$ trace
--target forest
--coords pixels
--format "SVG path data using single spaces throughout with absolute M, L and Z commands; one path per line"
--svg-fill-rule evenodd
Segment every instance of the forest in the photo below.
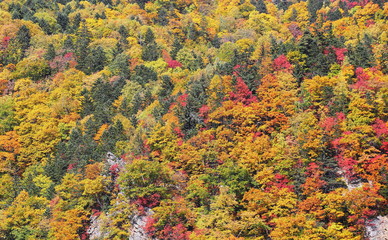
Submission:
M 383 0 L 78 0 L 0 0 L 0 239 L 9 240 L 144 239 L 177 240 L 337 240 L 386 239 L 372 236 L 366 231 L 374 225 L 374 220 L 388 214 L 388 3 Z

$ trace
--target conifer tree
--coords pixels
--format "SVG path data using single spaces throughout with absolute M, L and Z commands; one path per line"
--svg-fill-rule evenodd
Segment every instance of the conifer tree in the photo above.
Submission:
M 16 35 L 15 40 L 19 43 L 20 47 L 22 50 L 24 55 L 26 51 L 30 46 L 31 36 L 30 31 L 28 27 L 24 25 L 22 25 L 18 31 Z
M 142 59 L 145 61 L 155 61 L 159 58 L 160 54 L 160 50 L 159 50 L 157 45 L 155 41 L 155 37 L 153 31 L 149 28 L 148 28 L 145 34 L 144 41 L 142 49 Z
M 355 66 L 357 67 L 368 68 L 373 66 L 374 64 L 374 57 L 371 46 L 371 41 L 370 37 L 366 35 L 362 41 L 360 40 L 355 47 L 351 47 L 348 54 L 350 63 Z
M 316 12 L 320 9 L 322 8 L 324 0 L 308 0 L 307 3 L 308 13 L 309 11 L 310 17 L 310 22 L 314 22 L 316 20 L 317 16 Z
M 91 34 L 88 29 L 85 22 L 83 22 L 81 27 L 77 33 L 77 38 L 75 46 L 75 53 L 77 57 L 77 63 L 78 61 L 77 69 L 84 71 L 87 71 L 88 67 L 87 62 L 87 55 L 88 57 L 90 51 L 89 48 L 89 44 L 91 40 Z
M 56 54 L 55 49 L 53 45 L 54 44 L 49 44 L 48 48 L 47 49 L 46 53 L 44 57 L 47 60 L 53 60 L 55 58 Z
M 66 13 L 64 12 L 60 12 L 59 14 L 58 12 L 57 19 L 57 23 L 61 26 L 62 32 L 65 32 L 66 31 L 69 24 L 69 19 Z
M 251 0 L 251 4 L 253 4 L 258 12 L 263 13 L 267 13 L 267 8 L 263 0 Z

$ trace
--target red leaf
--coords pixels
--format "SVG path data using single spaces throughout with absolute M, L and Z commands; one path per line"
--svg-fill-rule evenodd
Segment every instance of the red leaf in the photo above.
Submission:
M 249 89 L 248 87 L 242 79 L 243 78 L 239 77 L 237 78 L 236 91 L 237 92 L 233 92 L 229 93 L 230 100 L 234 101 L 235 102 L 241 102 L 245 105 L 249 105 L 254 102 L 257 102 L 257 98 L 252 93 Z
M 187 101 L 188 95 L 187 93 L 180 95 L 177 100 L 180 105 L 184 107 L 187 105 Z
M 379 137 L 384 137 L 388 136 L 388 129 L 387 124 L 383 121 L 381 119 L 377 118 L 375 121 L 375 125 L 374 123 L 372 126 L 378 138 Z
M 167 62 L 168 68 L 173 68 L 173 69 L 178 67 L 182 67 L 182 65 L 179 61 L 175 60 L 171 60 Z
M 274 59 L 274 63 L 273 66 L 276 71 L 283 70 L 290 70 L 290 69 L 292 66 L 287 59 L 288 58 L 284 55 L 280 55 L 278 58 Z

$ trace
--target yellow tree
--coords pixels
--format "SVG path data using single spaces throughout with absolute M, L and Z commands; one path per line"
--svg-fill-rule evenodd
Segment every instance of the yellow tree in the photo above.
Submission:
M 23 190 L 19 194 L 15 199 L 10 207 L 4 210 L 0 210 L 0 237 L 7 239 L 23 239 L 27 236 L 31 239 L 47 239 L 48 225 L 48 219 L 44 216 L 47 210 L 48 204 L 48 200 L 42 197 L 30 196 L 27 192 Z
M 48 105 L 48 93 L 39 90 L 39 86 L 28 79 L 19 79 L 15 85 L 15 102 L 16 118 L 20 123 L 20 125 L 14 128 L 19 136 L 20 147 L 20 154 L 17 161 L 21 169 L 24 169 L 26 166 L 40 162 L 46 162 L 49 156 L 53 151 L 55 146 L 59 141 L 58 120 L 53 117 L 53 113 Z

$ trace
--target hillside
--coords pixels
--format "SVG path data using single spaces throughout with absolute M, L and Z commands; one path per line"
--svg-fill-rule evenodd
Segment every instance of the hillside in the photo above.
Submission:
M 384 239 L 383 229 L 387 224 L 388 206 L 388 4 L 383 0 L 152 0 L 52 0 L 0 0 L 0 239 L 10 240 L 45 239 L 167 239 L 171 240 L 238 239 L 334 239 Z

